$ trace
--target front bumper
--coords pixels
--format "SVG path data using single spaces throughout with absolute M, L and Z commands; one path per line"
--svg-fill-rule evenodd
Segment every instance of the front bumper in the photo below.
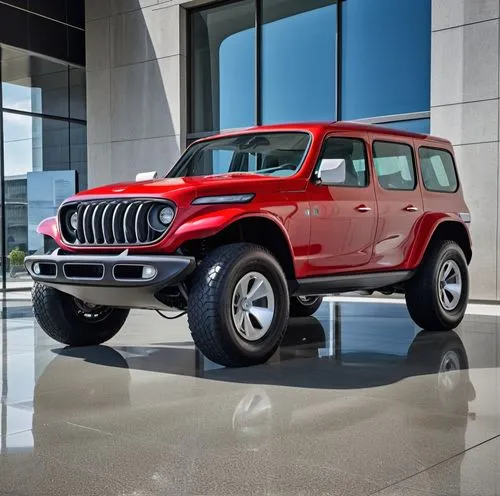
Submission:
M 165 310 L 170 309 L 156 297 L 157 293 L 166 287 L 175 287 L 194 271 L 196 263 L 194 258 L 181 256 L 145 255 L 130 255 L 125 251 L 118 255 L 82 255 L 64 254 L 58 249 L 48 255 L 34 255 L 26 257 L 25 266 L 34 281 L 42 283 L 74 296 L 88 303 L 99 305 L 126 308 L 139 308 Z M 142 275 L 144 267 L 148 268 L 147 278 Z

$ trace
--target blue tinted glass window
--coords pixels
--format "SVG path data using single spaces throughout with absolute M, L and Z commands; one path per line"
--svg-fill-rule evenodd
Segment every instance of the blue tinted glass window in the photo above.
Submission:
M 286 2 L 279 0 L 262 0 L 262 73 L 261 77 L 262 93 L 262 123 L 275 123 L 299 121 L 327 120 L 335 120 L 336 114 L 335 102 L 336 86 L 336 2 L 331 0 L 290 0 Z
M 430 110 L 430 54 L 431 32 L 431 0 L 344 0 L 342 4 L 342 107 L 342 119 L 355 119 Z
M 416 119 L 414 120 L 410 120 L 393 122 L 380 124 L 380 126 L 387 127 L 398 130 L 419 133 L 426 134 L 430 134 L 430 119 Z
M 191 14 L 191 89 L 191 132 L 203 132 L 248 126 L 256 123 L 255 108 L 255 67 L 256 63 L 255 46 L 255 0 L 244 0 L 233 4 L 196 11 Z

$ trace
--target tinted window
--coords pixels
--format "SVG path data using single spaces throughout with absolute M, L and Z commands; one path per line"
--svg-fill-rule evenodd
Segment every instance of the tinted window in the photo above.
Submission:
M 11 5 L 20 7 L 26 9 L 28 8 L 28 0 L 3 0 L 3 3 L 6 3 Z
M 366 164 L 365 144 L 360 140 L 347 138 L 334 138 L 328 138 L 325 142 L 324 148 L 320 160 L 320 165 L 322 160 L 329 160 L 344 161 L 346 170 L 345 179 L 344 183 L 339 183 L 338 186 L 364 187 L 368 184 L 368 174 Z
M 416 185 L 414 163 L 413 159 L 412 148 L 408 145 L 398 143 L 382 142 L 375 142 L 373 147 L 374 161 L 375 168 L 379 183 L 384 189 L 395 190 L 413 190 Z
M 407 113 L 430 110 L 431 0 L 343 0 L 342 5 L 342 106 L 342 120 Z
M 29 49 L 29 14 L 26 12 L 1 3 L 0 4 L 0 41 L 6 44 L 26 49 Z
M 421 147 L 419 151 L 420 164 L 425 188 L 431 191 L 448 192 L 456 192 L 458 185 L 458 181 L 454 164 L 453 159 L 450 153 L 444 150 Z
M 67 14 L 67 20 L 68 24 L 81 28 L 85 28 L 85 0 L 67 0 L 66 4 Z
M 30 50 L 34 52 L 39 53 L 62 60 L 66 60 L 68 55 L 68 27 L 64 24 L 50 20 L 35 14 L 29 14 L 29 30 Z
M 190 147 L 178 163 L 168 175 L 168 177 L 202 176 L 218 174 L 239 173 L 254 173 L 279 177 L 290 176 L 296 173 L 302 164 L 310 139 L 309 135 L 304 133 L 257 133 L 240 135 L 200 142 Z
M 75 170 L 77 174 L 77 189 L 81 191 L 86 189 L 88 184 L 87 169 L 87 128 L 86 124 L 74 123 L 70 123 L 70 152 L 71 170 Z
M 29 0 L 28 9 L 33 12 L 41 14 L 47 17 L 61 21 L 66 22 L 66 0 Z M 69 2 L 74 3 L 81 3 L 81 0 L 69 0 Z
M 191 62 L 192 66 L 191 87 L 192 106 L 191 111 L 191 132 L 200 132 L 249 126 L 256 123 L 255 109 L 255 21 L 254 0 L 244 0 L 238 3 L 192 12 L 191 17 Z
M 319 120 L 335 120 L 336 116 L 335 102 L 336 84 L 336 26 L 337 12 L 335 0 L 289 0 L 285 2 L 281 0 L 263 0 L 262 7 L 262 119 L 263 123 L 292 122 Z
M 70 118 L 85 120 L 86 118 L 86 74 L 85 69 L 70 68 L 69 73 L 69 85 L 70 83 L 69 93 L 70 99 L 69 103 L 70 109 Z

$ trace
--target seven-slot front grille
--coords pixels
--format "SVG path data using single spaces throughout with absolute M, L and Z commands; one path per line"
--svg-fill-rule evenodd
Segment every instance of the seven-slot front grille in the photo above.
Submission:
M 77 203 L 69 203 L 62 206 L 59 213 L 59 223 L 64 240 L 70 245 L 97 246 L 110 246 L 148 244 L 158 241 L 168 229 L 169 225 L 163 225 L 158 220 L 159 211 L 169 206 L 175 213 L 175 208 L 173 204 L 167 201 L 153 200 L 127 200 L 117 199 L 111 200 L 84 201 Z M 76 212 L 76 221 L 72 225 L 71 221 Z M 76 225 L 76 230 L 72 227 Z

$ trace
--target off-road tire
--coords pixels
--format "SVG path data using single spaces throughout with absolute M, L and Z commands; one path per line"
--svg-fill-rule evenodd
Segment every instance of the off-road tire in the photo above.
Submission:
M 188 321 L 192 337 L 197 347 L 209 360 L 228 367 L 240 367 L 254 365 L 266 362 L 277 350 L 287 326 L 289 311 L 289 298 L 287 282 L 281 266 L 267 250 L 257 245 L 246 243 L 236 243 L 217 248 L 206 257 L 195 271 L 188 302 Z M 232 296 L 237 283 L 246 274 L 253 271 L 258 271 L 266 277 L 272 286 L 275 302 L 275 313 L 270 327 L 266 334 L 258 341 L 246 341 L 237 331 L 232 318 Z
M 412 279 L 406 283 L 406 301 L 408 310 L 414 322 L 425 330 L 432 331 L 452 330 L 458 326 L 463 319 L 466 309 L 468 300 L 469 284 L 467 261 L 461 248 L 454 241 L 440 241 L 432 244 L 428 250 L 421 265 Z M 457 307 L 451 311 L 446 310 L 440 302 L 439 293 L 439 277 L 440 269 L 447 260 L 454 260 L 459 268 L 462 281 L 462 292 Z
M 129 309 L 110 309 L 102 319 L 97 321 L 89 321 L 77 314 L 74 298 L 70 295 L 39 283 L 35 283 L 32 290 L 33 309 L 36 320 L 47 335 L 60 343 L 71 346 L 84 346 L 97 345 L 107 341 L 117 334 L 124 324 L 129 314 Z
M 323 301 L 323 297 L 317 297 L 309 303 L 305 303 L 295 296 L 290 299 L 290 317 L 308 317 L 313 315 L 320 307 Z

